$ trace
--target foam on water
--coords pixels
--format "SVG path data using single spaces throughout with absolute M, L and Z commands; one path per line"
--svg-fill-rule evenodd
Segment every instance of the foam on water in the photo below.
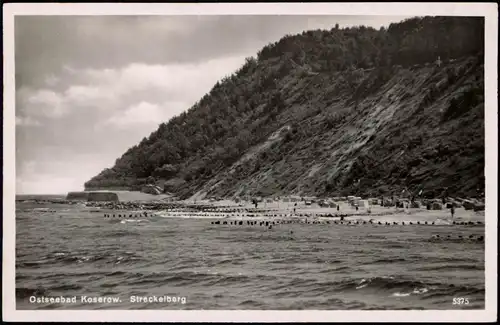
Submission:
M 130 223 L 145 222 L 148 220 L 140 219 L 137 220 L 133 219 L 124 219 L 126 220 L 121 220 L 120 222 L 121 224 Z

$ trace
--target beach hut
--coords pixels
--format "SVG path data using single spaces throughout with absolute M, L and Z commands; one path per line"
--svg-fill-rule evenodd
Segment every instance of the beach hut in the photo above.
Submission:
M 369 204 L 368 200 L 358 200 L 358 206 L 361 208 L 368 208 L 370 204 Z
M 397 201 L 398 203 L 397 199 L 387 199 L 386 202 L 387 200 L 387 205 L 388 207 L 392 207 L 397 206 Z
M 446 208 L 449 209 L 453 207 L 458 207 L 458 204 L 455 202 L 447 202 L 446 204 Z
M 478 202 L 475 204 L 474 205 L 474 211 L 484 211 L 485 209 L 485 204 Z
M 309 197 L 305 197 L 303 198 L 305 202 L 306 201 L 311 201 L 311 203 L 316 203 L 318 200 L 319 199 L 315 196 L 311 196 Z
M 319 206 L 323 208 L 336 208 L 337 206 L 337 204 L 331 200 L 319 200 L 318 203 Z
M 411 202 L 410 201 L 405 199 L 406 200 L 402 200 L 400 201 L 401 203 L 401 207 L 404 208 L 409 208 L 411 204 Z
M 464 200 L 462 204 L 465 210 L 473 210 L 475 205 L 475 202 L 474 202 L 470 200 Z
M 442 210 L 443 208 L 443 207 L 442 203 L 438 202 L 432 202 L 431 207 L 432 210 Z
M 419 201 L 414 201 L 412 202 L 411 203 L 411 208 L 420 208 L 422 207 L 422 203 Z

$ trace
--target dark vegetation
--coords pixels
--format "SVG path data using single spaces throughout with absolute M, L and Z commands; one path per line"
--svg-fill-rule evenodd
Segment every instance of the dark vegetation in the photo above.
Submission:
M 122 155 L 114 165 L 85 183 L 86 189 L 105 188 L 139 189 L 145 183 L 167 183 L 168 189 L 185 198 L 201 190 L 211 195 L 230 196 L 237 194 L 269 195 L 294 194 L 337 195 L 342 194 L 377 195 L 394 193 L 404 188 L 425 190 L 426 195 L 439 195 L 445 191 L 450 195 L 479 195 L 484 189 L 484 69 L 483 65 L 484 23 L 483 18 L 451 17 L 425 17 L 410 19 L 379 30 L 363 26 L 352 28 L 308 31 L 298 35 L 288 35 L 259 51 L 256 58 L 248 58 L 239 70 L 219 82 L 189 110 L 160 125 L 157 130 Z M 435 63 L 439 56 L 441 64 Z

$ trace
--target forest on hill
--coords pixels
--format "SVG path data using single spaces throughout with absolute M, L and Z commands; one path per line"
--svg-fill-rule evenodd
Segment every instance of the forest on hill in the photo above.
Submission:
M 345 195 L 390 195 L 405 189 L 412 191 L 423 190 L 425 196 L 436 196 L 445 193 L 451 196 L 479 196 L 484 190 L 484 19 L 473 17 L 415 17 L 379 30 L 364 26 L 308 31 L 298 35 L 288 35 L 260 50 L 255 57 L 248 58 L 241 68 L 216 83 L 211 91 L 185 112 L 159 125 L 158 129 L 123 154 L 111 168 L 107 168 L 84 184 L 86 189 L 118 188 L 135 190 L 152 183 L 165 185 L 165 190 L 184 198 L 192 196 L 282 195 L 289 194 L 326 196 Z

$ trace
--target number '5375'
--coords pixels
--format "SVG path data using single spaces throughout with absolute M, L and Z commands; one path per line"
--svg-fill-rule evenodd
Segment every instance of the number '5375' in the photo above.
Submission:
M 468 298 L 453 298 L 453 305 L 465 305 L 469 304 L 469 302 Z

